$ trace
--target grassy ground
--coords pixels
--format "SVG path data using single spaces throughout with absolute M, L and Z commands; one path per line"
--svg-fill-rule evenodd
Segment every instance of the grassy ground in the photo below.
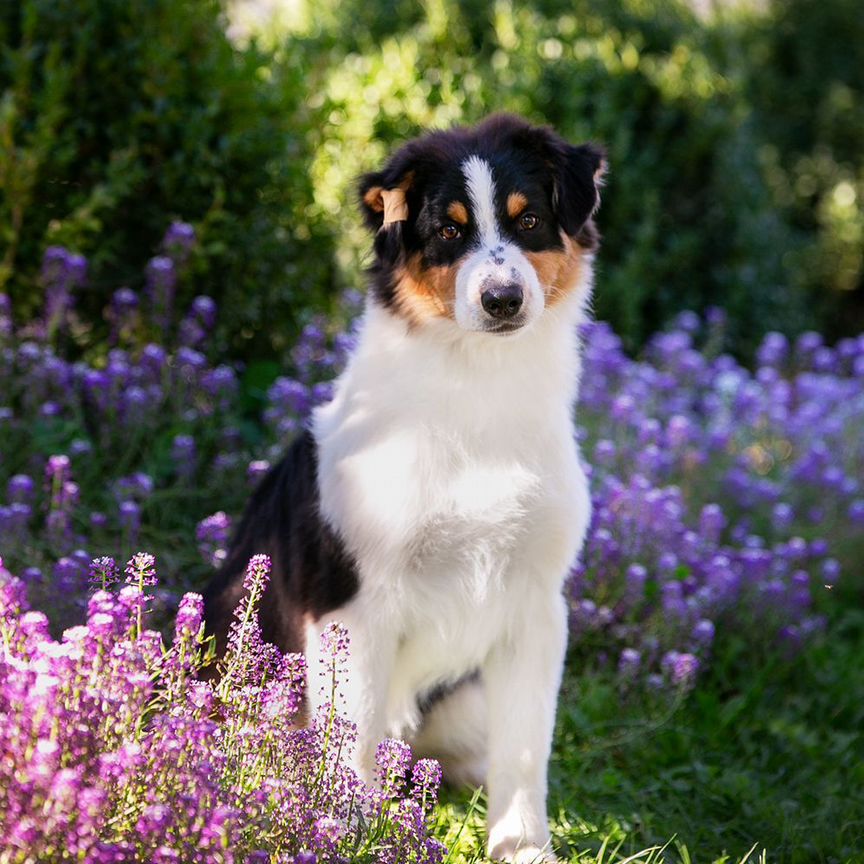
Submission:
M 622 699 L 606 680 L 569 674 L 562 693 L 550 785 L 550 803 L 556 848 L 562 859 L 583 864 L 612 864 L 623 861 L 700 863 L 705 862 L 864 862 L 864 613 L 853 609 L 834 619 L 824 639 L 791 661 L 767 660 L 763 663 L 729 652 L 690 695 L 673 704 Z M 452 845 L 451 862 L 483 861 L 483 797 L 471 808 L 469 796 L 452 794 L 443 805 L 439 828 Z

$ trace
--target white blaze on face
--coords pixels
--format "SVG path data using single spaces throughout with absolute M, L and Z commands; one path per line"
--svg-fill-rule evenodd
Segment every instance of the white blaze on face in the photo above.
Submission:
M 482 247 L 491 250 L 500 244 L 499 228 L 495 211 L 495 186 L 490 164 L 476 155 L 467 159 L 462 167 L 465 178 L 474 216 L 478 229 L 478 238 Z
M 496 211 L 496 188 L 491 165 L 479 156 L 470 156 L 462 165 L 477 233 L 474 250 L 470 252 L 460 267 L 456 281 L 455 315 L 458 325 L 466 330 L 479 331 L 494 329 L 497 322 L 482 308 L 481 293 L 492 284 L 520 283 L 523 290 L 523 305 L 518 317 L 519 324 L 530 324 L 543 312 L 544 297 L 536 272 L 518 246 L 504 239 Z

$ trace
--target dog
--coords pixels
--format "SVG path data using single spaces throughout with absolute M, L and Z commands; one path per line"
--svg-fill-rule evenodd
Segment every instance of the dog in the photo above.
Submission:
M 380 172 L 363 175 L 358 188 L 363 218 L 374 235 L 374 261 L 357 345 L 327 402 L 255 491 L 222 568 L 206 593 L 205 619 L 222 640 L 243 590 L 242 573 L 252 554 L 268 553 L 274 565 L 260 611 L 263 636 L 283 650 L 304 652 L 311 682 L 318 681 L 319 636 L 330 621 L 342 621 L 351 636 L 345 705 L 358 730 L 354 767 L 368 781 L 373 775 L 375 744 L 388 735 L 408 739 L 418 753 L 439 758 L 450 781 L 485 783 L 488 793 L 488 851 L 491 858 L 514 862 L 553 861 L 546 812 L 547 768 L 567 638 L 567 610 L 561 587 L 583 543 L 592 505 L 574 434 L 573 414 L 580 374 L 579 324 L 586 319 L 598 235 L 593 222 L 606 163 L 602 149 L 590 143 L 572 147 L 552 130 L 509 115 L 493 115 L 476 126 L 431 132 L 400 147 Z M 317 687 L 307 690 L 314 711 Z

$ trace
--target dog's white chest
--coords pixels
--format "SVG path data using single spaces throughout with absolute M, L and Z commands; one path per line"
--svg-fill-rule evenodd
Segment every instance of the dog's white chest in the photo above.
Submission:
M 573 443 L 570 415 L 572 339 L 560 337 L 560 349 L 539 337 L 509 344 L 493 343 L 494 353 L 460 356 L 450 346 L 392 333 L 389 321 L 372 320 L 357 354 L 338 386 L 334 402 L 315 413 L 321 509 L 359 565 L 361 581 L 369 588 L 379 587 L 389 603 L 412 609 L 445 595 L 459 597 L 461 609 L 481 606 L 511 586 L 516 574 L 534 568 L 563 574 L 578 542 L 585 483 Z

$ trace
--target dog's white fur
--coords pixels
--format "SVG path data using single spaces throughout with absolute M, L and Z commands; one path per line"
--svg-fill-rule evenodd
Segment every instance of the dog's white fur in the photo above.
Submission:
M 489 856 L 514 861 L 551 860 L 546 812 L 546 774 L 567 634 L 562 584 L 583 541 L 590 514 L 588 487 L 575 444 L 572 415 L 581 368 L 577 332 L 590 292 L 591 256 L 585 253 L 579 284 L 564 299 L 545 310 L 540 289 L 530 323 L 513 335 L 490 334 L 441 317 L 416 328 L 373 303 L 364 315 L 357 349 L 337 384 L 333 401 L 315 411 L 312 429 L 318 446 L 321 511 L 355 558 L 361 587 L 349 604 L 307 625 L 306 642 L 311 684 L 317 680 L 319 634 L 331 620 L 347 625 L 351 640 L 346 706 L 359 731 L 356 766 L 367 779 L 372 774 L 375 746 L 385 735 L 404 737 L 443 759 L 452 776 L 488 785 Z M 481 678 L 461 685 L 425 718 L 419 715 L 416 697 L 443 681 L 454 682 L 478 669 Z M 509 262 L 537 282 L 535 270 L 516 247 L 506 249 Z M 500 240 L 492 225 L 475 253 L 480 266 Z M 490 173 L 474 204 L 488 207 L 494 181 Z M 478 297 L 456 298 L 477 316 Z M 483 180 L 483 170 L 474 165 L 470 176 Z M 318 686 L 308 688 L 314 703 Z
M 471 200 L 473 214 L 478 227 L 479 243 L 460 268 L 456 283 L 455 317 L 459 326 L 466 330 L 487 330 L 493 322 L 482 307 L 481 294 L 487 281 L 516 282 L 522 286 L 523 300 L 519 318 L 529 325 L 543 313 L 544 295 L 536 272 L 518 246 L 504 241 L 495 214 L 495 186 L 491 168 L 487 161 L 472 155 L 462 167 Z

